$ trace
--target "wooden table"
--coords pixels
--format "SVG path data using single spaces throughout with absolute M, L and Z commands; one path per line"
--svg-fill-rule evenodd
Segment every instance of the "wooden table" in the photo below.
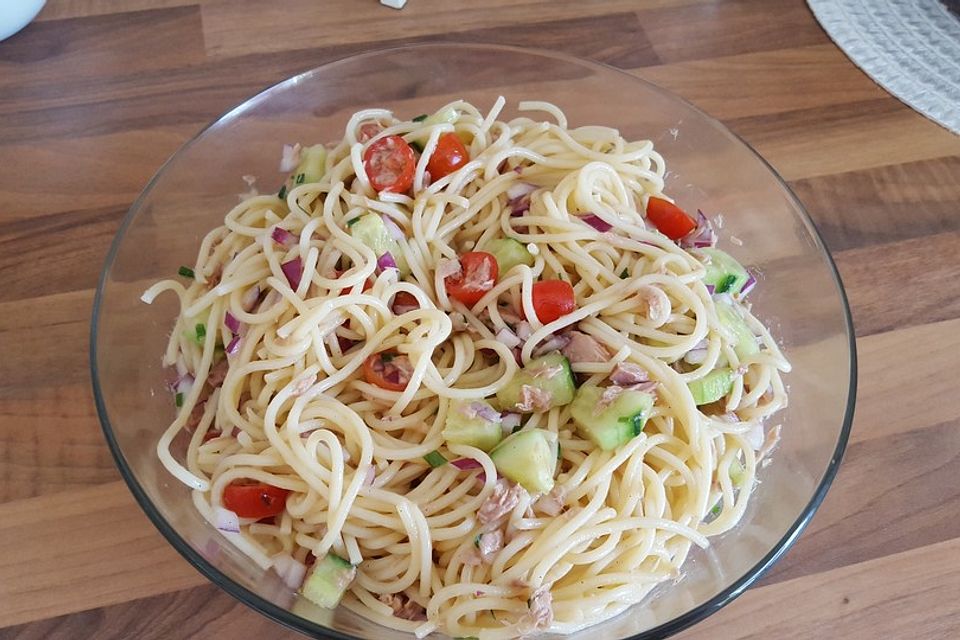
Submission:
M 208 120 L 270 83 L 338 57 L 400 41 L 450 39 L 550 48 L 606 62 L 668 87 L 721 119 L 772 162 L 804 202 L 835 255 L 852 303 L 860 358 L 860 381 L 855 426 L 843 466 L 822 508 L 797 545 L 756 588 L 680 638 L 955 638 L 960 626 L 960 425 L 960 260 L 960 139 L 908 109 L 865 76 L 829 41 L 801 0 L 644 0 L 472 1 L 414 0 L 400 13 L 370 0 L 289 0 L 50 0 L 37 22 L 0 46 L 0 394 L 0 635 L 2 639 L 298 638 L 214 588 L 170 548 L 142 514 L 115 470 L 94 411 L 87 359 L 88 331 L 93 291 L 107 247 L 130 203 L 160 164 Z

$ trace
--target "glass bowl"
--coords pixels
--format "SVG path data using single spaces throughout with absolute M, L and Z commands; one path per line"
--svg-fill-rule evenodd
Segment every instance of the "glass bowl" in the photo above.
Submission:
M 765 161 L 723 126 L 684 101 L 629 74 L 602 65 L 552 53 L 499 46 L 432 44 L 371 52 L 330 63 L 269 88 L 217 119 L 167 161 L 128 212 L 106 258 L 92 318 L 91 361 L 96 403 L 106 437 L 121 472 L 142 508 L 169 542 L 206 577 L 243 602 L 279 622 L 317 638 L 388 640 L 410 638 L 343 610 L 323 610 L 302 599 L 231 546 L 194 510 L 187 488 L 168 474 L 155 455 L 156 441 L 173 416 L 160 358 L 176 311 L 174 296 L 163 296 L 150 307 L 139 296 L 154 281 L 174 275 L 181 264 L 193 264 L 201 238 L 221 220 L 246 187 L 240 176 L 255 175 L 266 192 L 279 187 L 278 160 L 282 143 L 300 140 L 329 141 L 339 139 L 348 116 L 362 107 L 386 107 L 405 117 L 432 111 L 453 98 L 465 98 L 486 110 L 500 94 L 508 98 L 507 118 L 520 100 L 550 100 L 564 109 L 572 126 L 598 124 L 617 127 L 629 139 L 651 139 L 668 163 L 667 191 L 685 208 L 723 214 L 721 240 L 742 261 L 759 274 L 759 285 L 750 296 L 755 312 L 780 340 L 795 369 L 787 377 L 790 406 L 773 418 L 783 424 L 782 439 L 771 463 L 758 471 L 759 482 L 741 525 L 690 556 L 678 581 L 658 587 L 641 606 L 570 638 L 646 639 L 666 637 L 720 609 L 758 579 L 797 538 L 821 502 L 837 470 L 851 424 L 855 391 L 855 349 L 850 316 L 840 279 L 819 234 L 793 194 Z

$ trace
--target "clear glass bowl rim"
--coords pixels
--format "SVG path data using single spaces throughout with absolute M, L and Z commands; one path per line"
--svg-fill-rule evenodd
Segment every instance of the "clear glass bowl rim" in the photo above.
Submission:
M 683 98 L 631 73 L 606 64 L 552 51 L 534 48 L 484 44 L 462 44 L 445 41 L 374 49 L 334 60 L 276 83 L 252 95 L 211 121 L 180 147 L 160 166 L 125 215 L 107 253 L 94 298 L 89 346 L 91 376 L 96 408 L 103 432 L 118 469 L 137 502 L 153 524 L 180 555 L 209 580 L 234 598 L 280 624 L 304 634 L 325 640 L 357 640 L 352 636 L 317 624 L 269 601 L 238 584 L 222 573 L 185 541 L 157 510 L 137 480 L 113 434 L 99 380 L 97 358 L 98 322 L 104 287 L 127 230 L 139 211 L 143 202 L 174 160 L 213 127 L 248 108 L 251 104 L 269 98 L 273 92 L 303 81 L 319 71 L 365 58 L 414 49 L 442 49 L 452 46 L 548 57 L 572 64 L 619 74 L 632 82 L 644 84 L 649 89 L 687 106 L 735 144 L 740 144 L 761 161 L 795 206 L 826 262 L 840 298 L 850 361 L 849 389 L 842 425 L 835 449 L 819 483 L 807 506 L 774 547 L 747 572 L 728 587 L 700 605 L 671 620 L 623 640 L 659 640 L 675 634 L 701 621 L 733 601 L 764 575 L 795 543 L 822 503 L 836 475 L 848 441 L 854 415 L 857 381 L 857 355 L 854 329 L 847 296 L 835 263 L 819 231 L 800 201 L 775 169 L 750 145 L 720 122 Z

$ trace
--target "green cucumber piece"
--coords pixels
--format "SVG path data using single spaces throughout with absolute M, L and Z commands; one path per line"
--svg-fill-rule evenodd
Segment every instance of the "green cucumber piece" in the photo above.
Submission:
M 325 608 L 335 608 L 356 575 L 356 568 L 346 560 L 332 553 L 329 553 L 317 560 L 308 573 L 301 588 L 302 595 L 313 603 Z
M 728 475 L 734 487 L 741 487 L 745 479 L 745 468 L 742 462 L 738 459 L 734 458 L 728 468 Z
M 738 294 L 750 277 L 745 268 L 731 256 L 724 251 L 714 248 L 704 248 L 699 250 L 710 260 L 706 265 L 706 274 L 703 280 L 705 284 L 713 285 L 715 294 L 725 293 Z
M 584 385 L 578 389 L 570 410 L 579 433 L 603 450 L 608 451 L 623 445 L 641 433 L 647 418 L 652 410 L 654 399 L 651 394 L 626 388 L 616 395 L 615 387 L 602 388 L 590 385 Z M 604 394 L 613 397 L 606 402 L 603 401 Z
M 499 273 L 501 278 L 515 266 L 521 264 L 529 266 L 533 265 L 535 261 L 534 256 L 529 252 L 524 244 L 512 238 L 503 238 L 492 240 L 485 249 L 497 259 Z
M 385 253 L 389 252 L 393 257 L 402 276 L 409 274 L 409 269 L 398 243 L 390 234 L 380 215 L 375 213 L 368 213 L 348 222 L 348 227 L 352 236 L 373 250 L 378 258 Z
M 472 446 L 488 452 L 496 446 L 502 439 L 502 433 L 499 416 L 499 412 L 486 402 L 480 401 L 471 401 L 467 402 L 452 402 L 448 410 L 442 435 L 447 442 Z M 493 412 L 497 413 L 497 420 L 489 420 L 481 414 Z
M 734 339 L 732 344 L 737 356 L 741 359 L 754 355 L 760 351 L 756 338 L 751 330 L 741 316 L 739 311 L 735 306 L 721 300 L 717 300 L 716 308 L 719 320 L 725 327 L 729 329 Z
M 708 404 L 719 400 L 728 394 L 732 388 L 735 376 L 732 370 L 728 368 L 720 368 L 710 372 L 702 378 L 686 383 L 696 404 L 701 405 Z
M 301 149 L 300 161 L 293 173 L 295 184 L 317 182 L 322 178 L 325 173 L 325 165 L 327 153 L 325 146 L 320 144 Z
M 498 471 L 505 477 L 517 483 L 532 493 L 547 493 L 553 488 L 557 462 L 557 453 L 559 445 L 557 434 L 541 429 L 527 429 L 508 436 L 491 452 L 490 456 Z
M 543 410 L 568 404 L 574 399 L 575 384 L 569 361 L 558 350 L 532 360 L 516 374 L 512 380 L 497 393 L 497 399 L 502 409 L 529 413 L 535 410 L 524 402 L 524 386 L 529 386 L 533 392 L 543 392 L 549 396 L 545 407 L 538 409 Z

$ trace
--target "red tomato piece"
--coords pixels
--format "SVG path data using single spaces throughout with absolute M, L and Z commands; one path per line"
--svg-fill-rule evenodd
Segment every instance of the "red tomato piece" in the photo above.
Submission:
M 400 315 L 412 310 L 419 309 L 420 305 L 416 297 L 411 293 L 404 291 L 400 291 L 395 296 L 392 303 L 392 309 L 395 314 Z
M 648 218 L 660 232 L 675 241 L 681 239 L 696 228 L 696 221 L 676 205 L 664 199 L 651 196 L 648 200 L 646 212 Z
M 561 280 L 544 280 L 533 283 L 532 300 L 535 312 L 541 323 L 546 324 L 572 312 L 575 307 L 575 298 L 573 288 L 568 282 Z
M 380 133 L 384 129 L 378 122 L 367 122 L 361 125 L 360 125 L 357 139 L 362 143 L 368 141 Z
M 369 383 L 390 391 L 404 391 L 413 373 L 413 367 L 407 355 L 399 355 L 395 352 L 380 352 L 372 354 L 364 361 L 363 368 L 364 379 Z
M 432 180 L 437 180 L 451 173 L 468 162 L 469 158 L 467 150 L 456 134 L 449 132 L 439 136 L 436 147 L 430 157 L 427 167 Z
M 364 168 L 371 185 L 377 192 L 385 191 L 399 193 L 409 190 L 412 185 L 416 164 L 416 158 L 413 150 L 405 140 L 399 136 L 394 135 L 378 139 L 369 146 L 363 156 Z
M 239 517 L 260 519 L 282 514 L 289 491 L 285 489 L 259 482 L 235 481 L 225 487 L 222 498 L 223 505 L 227 509 L 236 513 Z
M 457 274 L 444 279 L 447 295 L 470 307 L 477 303 L 486 293 L 492 289 L 499 275 L 498 264 L 494 255 L 486 252 L 467 252 L 460 257 L 461 271 Z

